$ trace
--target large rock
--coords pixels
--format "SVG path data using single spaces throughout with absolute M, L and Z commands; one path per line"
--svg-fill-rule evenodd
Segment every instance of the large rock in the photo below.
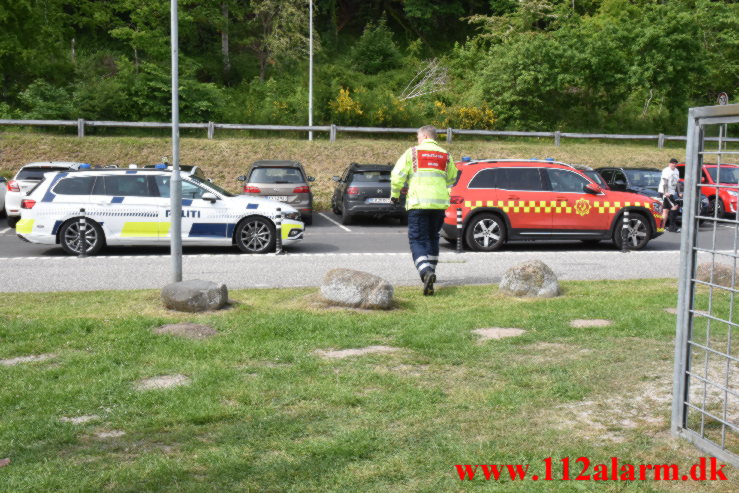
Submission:
M 705 262 L 698 265 L 696 271 L 696 279 L 705 282 L 712 282 L 717 285 L 728 287 L 732 287 L 732 275 L 733 273 L 736 285 L 739 286 L 739 270 L 735 274 L 733 271 L 733 266 L 719 263 L 713 264 L 710 262 Z M 711 272 L 713 269 L 713 280 L 711 280 Z
M 377 309 L 391 309 L 394 290 L 391 284 L 379 277 L 365 272 L 339 268 L 328 271 L 324 277 L 320 290 L 324 299 L 330 303 L 344 306 Z
M 547 265 L 538 260 L 529 260 L 516 265 L 510 268 L 504 273 L 499 286 L 501 292 L 508 295 L 519 297 L 537 297 L 544 298 L 555 297 L 559 295 L 559 287 L 556 275 Z
M 172 283 L 164 287 L 161 292 L 161 298 L 167 308 L 179 311 L 192 312 L 198 312 L 210 310 L 217 310 L 224 307 L 228 300 L 228 291 L 225 284 L 217 284 L 209 281 L 197 280 L 189 280 L 187 281 Z

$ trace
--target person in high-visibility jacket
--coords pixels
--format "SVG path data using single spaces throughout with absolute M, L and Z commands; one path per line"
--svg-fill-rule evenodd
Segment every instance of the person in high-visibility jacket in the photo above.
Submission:
M 391 174 L 391 200 L 396 204 L 399 200 L 401 189 L 407 185 L 406 208 L 408 212 L 408 236 L 413 260 L 424 286 L 423 295 L 433 295 L 436 278 L 435 270 L 439 256 L 439 232 L 443 224 L 445 212 L 449 205 L 450 189 L 453 185 L 458 171 L 449 153 L 437 144 L 435 126 L 422 126 L 417 133 L 418 145 L 407 149 L 396 162 Z

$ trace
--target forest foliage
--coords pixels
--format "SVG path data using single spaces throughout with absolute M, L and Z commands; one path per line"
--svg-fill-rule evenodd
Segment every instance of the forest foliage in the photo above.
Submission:
M 314 0 L 314 124 L 408 127 L 431 123 L 441 127 L 486 129 L 683 132 L 688 107 L 715 104 L 717 94 L 726 91 L 735 102 L 739 91 L 739 4 L 732 1 L 688 0 Z M 170 116 L 170 2 L 166 0 L 18 0 L 0 3 L 0 118 L 167 121 Z M 182 121 L 305 125 L 308 120 L 308 72 L 309 0 L 179 0 L 180 96 Z

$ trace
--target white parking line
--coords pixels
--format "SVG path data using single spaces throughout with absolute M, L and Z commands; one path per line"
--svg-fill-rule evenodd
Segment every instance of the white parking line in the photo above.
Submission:
M 8 227 L 8 228 L 1 230 L 0 229 L 0 234 L 4 234 L 10 231 L 13 228 Z
M 328 220 L 340 228 L 348 232 L 351 232 L 351 230 L 332 219 L 324 213 L 319 212 L 319 216 L 320 215 Z

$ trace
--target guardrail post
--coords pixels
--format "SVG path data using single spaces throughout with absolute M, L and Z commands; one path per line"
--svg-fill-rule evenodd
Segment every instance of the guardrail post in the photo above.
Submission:
M 275 254 L 280 255 L 284 254 L 282 246 L 282 215 L 281 208 L 277 208 L 275 221 L 276 223 L 276 247 Z
M 87 226 L 85 214 L 86 212 L 84 208 L 81 208 L 80 211 L 81 216 L 79 220 L 79 228 L 78 228 L 80 247 L 79 258 L 87 258 L 87 249 L 86 236 Z
M 457 224 L 456 222 L 457 232 L 456 253 L 462 253 L 463 250 L 462 239 L 463 224 L 462 217 L 462 208 L 457 208 L 456 212 L 456 216 Z
M 561 131 L 555 131 L 554 134 L 554 145 L 558 147 L 560 146 L 561 136 Z
M 215 128 L 214 126 L 214 122 L 210 121 L 208 123 L 207 134 L 207 138 L 210 140 L 212 140 L 214 136 L 214 132 Z
M 623 220 L 621 234 L 622 242 L 622 246 L 621 253 L 628 253 L 629 251 L 627 248 L 628 235 L 629 215 L 629 211 L 625 211 L 623 215 Z
M 453 134 L 452 128 L 447 128 L 446 131 L 446 140 L 447 144 L 452 144 Z
M 81 138 L 85 136 L 85 120 L 83 119 L 78 119 L 77 121 L 77 125 L 78 137 Z
M 658 148 L 660 149 L 664 148 L 665 139 L 665 135 L 662 133 L 661 132 L 658 136 Z
M 330 136 L 330 142 L 333 143 L 336 141 L 336 126 L 335 124 L 331 124 L 330 127 L 330 133 L 329 138 Z

